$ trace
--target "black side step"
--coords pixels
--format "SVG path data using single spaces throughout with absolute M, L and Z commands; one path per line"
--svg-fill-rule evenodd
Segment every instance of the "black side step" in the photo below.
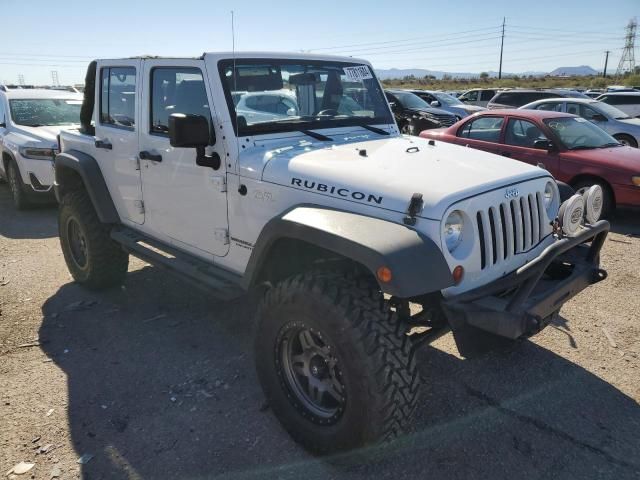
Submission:
M 238 276 L 195 257 L 126 227 L 118 227 L 111 231 L 111 238 L 118 243 L 131 254 L 146 261 L 155 266 L 165 268 L 200 287 L 204 288 L 217 298 L 224 300 L 230 300 L 241 296 L 246 292 L 241 286 L 242 277 Z

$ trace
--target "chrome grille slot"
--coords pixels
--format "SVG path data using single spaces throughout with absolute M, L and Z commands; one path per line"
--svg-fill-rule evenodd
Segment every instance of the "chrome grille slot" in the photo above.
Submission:
M 479 241 L 481 261 L 481 270 L 511 259 L 514 255 L 529 251 L 540 243 L 544 236 L 546 214 L 541 193 L 536 192 L 523 195 L 517 199 L 507 200 L 497 205 L 476 212 L 477 232 Z

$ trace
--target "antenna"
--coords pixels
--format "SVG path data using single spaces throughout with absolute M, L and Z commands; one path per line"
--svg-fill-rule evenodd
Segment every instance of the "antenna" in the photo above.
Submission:
M 234 93 L 237 92 L 237 74 L 236 65 L 235 42 L 235 33 L 234 16 L 234 12 L 235 11 L 231 10 L 231 22 L 232 44 L 232 50 L 233 70 L 232 74 L 233 82 L 233 89 Z M 238 157 L 240 153 L 240 147 L 238 121 L 238 115 L 234 105 L 234 125 L 237 150 Z

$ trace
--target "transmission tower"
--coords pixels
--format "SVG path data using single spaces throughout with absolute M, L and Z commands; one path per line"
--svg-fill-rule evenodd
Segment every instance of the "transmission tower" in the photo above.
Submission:
M 634 74 L 635 68 L 635 41 L 637 26 L 637 22 L 635 18 L 631 20 L 626 28 L 625 39 L 625 46 L 616 72 L 616 76 L 622 76 L 627 71 Z
M 19 74 L 18 77 L 18 84 L 22 86 L 26 85 L 25 84 L 24 74 L 23 76 L 23 74 Z
M 55 71 L 51 71 L 52 81 L 52 85 L 55 86 L 59 86 L 59 83 L 58 72 L 54 70 Z

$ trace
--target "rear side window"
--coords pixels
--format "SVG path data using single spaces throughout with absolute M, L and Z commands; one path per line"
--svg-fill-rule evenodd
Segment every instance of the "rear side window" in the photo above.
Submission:
M 541 103 L 535 107 L 536 110 L 553 111 L 561 112 L 562 110 L 562 103 Z
M 1 96 L 0 98 L 0 123 L 5 123 L 6 125 L 6 117 L 4 104 L 4 100 Z
M 208 120 L 211 129 L 211 114 L 202 72 L 199 68 L 187 67 L 158 67 L 151 70 L 151 133 L 167 135 L 169 130 L 169 115 L 176 113 L 191 114 L 203 116 Z
M 496 143 L 499 141 L 501 129 L 504 122 L 504 117 L 482 117 L 466 123 L 459 131 L 458 136 L 460 137 Z
M 486 90 L 481 92 L 481 101 L 489 101 L 494 97 L 496 92 L 493 90 Z
M 477 90 L 473 91 L 470 91 L 466 93 L 460 97 L 460 100 L 473 101 L 478 101 L 479 92 Z
M 640 96 L 626 95 L 611 95 L 603 97 L 599 99 L 611 105 L 621 105 L 636 104 L 640 104 Z
M 540 99 L 547 98 L 556 97 L 559 95 L 548 92 L 523 92 L 512 91 L 499 93 L 493 103 L 501 104 L 515 107 L 519 107 Z
M 100 123 L 133 130 L 135 126 L 136 71 L 134 67 L 106 67 L 101 69 L 101 90 L 100 113 Z

